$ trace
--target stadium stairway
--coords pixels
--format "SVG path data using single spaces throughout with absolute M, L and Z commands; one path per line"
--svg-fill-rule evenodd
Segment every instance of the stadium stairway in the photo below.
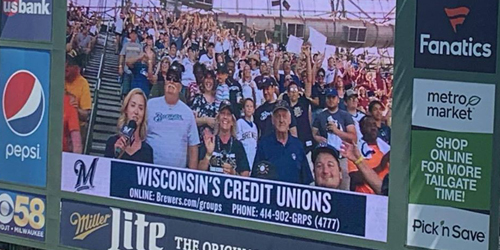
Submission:
M 118 64 L 119 56 L 115 54 L 115 41 L 112 33 L 100 32 L 98 41 L 87 65 L 84 76 L 88 81 L 91 89 L 92 103 L 92 111 L 89 120 L 89 126 L 86 138 L 85 154 L 100 156 L 104 156 L 105 145 L 107 140 L 111 135 L 116 134 L 117 130 L 116 125 L 120 114 L 121 102 L 121 86 L 118 82 Z

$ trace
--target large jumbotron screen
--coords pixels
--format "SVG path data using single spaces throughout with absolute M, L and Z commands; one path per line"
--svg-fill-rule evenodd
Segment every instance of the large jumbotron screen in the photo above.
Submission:
M 222 225 L 228 218 L 359 238 L 382 242 L 387 242 L 388 192 L 390 164 L 395 18 L 395 0 L 360 1 L 298 0 L 276 1 L 259 0 L 245 1 L 155 1 L 67 1 L 67 25 L 62 169 L 61 190 L 129 202 L 217 216 Z M 64 200 L 62 204 L 61 241 L 63 245 L 96 249 L 117 249 L 130 221 L 146 226 L 150 238 L 142 244 L 156 250 L 156 241 L 165 235 L 159 215 L 144 215 L 113 207 L 107 207 Z M 99 214 L 100 227 L 83 227 L 81 216 Z M 256 244 L 247 238 L 247 248 Z M 172 219 L 169 224 L 180 223 Z

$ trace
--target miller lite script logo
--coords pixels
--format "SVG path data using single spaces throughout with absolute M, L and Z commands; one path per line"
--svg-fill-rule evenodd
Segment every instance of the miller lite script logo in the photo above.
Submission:
M 165 249 L 166 239 L 166 223 L 149 221 L 148 220 L 155 219 L 145 214 L 128 211 L 123 211 L 119 208 L 109 207 L 110 213 L 101 211 L 102 212 L 87 213 L 73 212 L 69 218 L 71 226 L 74 226 L 74 235 L 73 240 L 86 241 L 90 243 L 99 245 L 104 243 L 105 248 L 109 250 L 121 250 L 125 249 L 129 250 L 136 249 L 160 250 Z M 94 242 L 99 239 L 106 242 Z M 99 231 L 97 234 L 92 234 Z
M 70 221 L 71 225 L 75 226 L 76 228 L 73 239 L 78 240 L 83 240 L 89 235 L 97 230 L 109 225 L 108 221 L 112 215 L 106 214 L 102 215 L 101 213 L 93 214 L 82 214 L 75 212 L 70 216 Z
M 95 158 L 92 162 L 87 168 L 87 166 L 84 161 L 80 160 L 77 160 L 74 165 L 74 172 L 77 176 L 77 180 L 75 186 L 76 191 L 80 191 L 93 188 L 94 187 L 93 182 L 96 169 L 99 158 Z

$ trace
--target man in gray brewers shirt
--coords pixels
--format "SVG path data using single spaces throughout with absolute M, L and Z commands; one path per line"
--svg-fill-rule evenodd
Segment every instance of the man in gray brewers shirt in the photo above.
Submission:
M 148 101 L 147 119 L 148 125 L 147 142 L 151 145 L 154 150 L 154 163 L 160 165 L 183 168 L 188 167 L 191 169 L 197 169 L 198 161 L 198 144 L 200 144 L 195 118 L 192 110 L 185 104 L 179 100 L 179 94 L 182 87 L 181 83 L 182 65 L 176 62 L 174 62 L 168 71 L 166 81 L 164 86 L 165 96 L 154 98 Z
M 340 151 L 343 140 L 349 143 L 356 143 L 356 135 L 355 124 L 351 115 L 345 111 L 339 109 L 338 105 L 339 103 L 339 99 L 337 90 L 331 88 L 326 90 L 326 104 L 327 108 L 318 115 L 313 123 L 312 128 L 313 137 L 318 144 L 327 144 Z M 350 177 L 348 173 L 348 166 L 346 158 L 340 158 L 339 162 L 342 172 L 342 182 L 340 185 L 340 190 L 350 190 Z

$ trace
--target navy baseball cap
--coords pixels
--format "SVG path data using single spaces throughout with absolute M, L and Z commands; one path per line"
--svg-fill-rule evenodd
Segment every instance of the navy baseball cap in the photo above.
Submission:
M 217 66 L 217 71 L 216 69 L 217 74 L 228 74 L 228 72 L 227 65 L 224 63 L 218 63 Z
M 320 144 L 314 149 L 312 153 L 312 159 L 314 164 L 316 161 L 316 159 L 320 153 L 327 153 L 332 155 L 337 161 L 338 163 L 339 159 L 339 152 L 332 146 L 325 143 L 321 143 L 323 144 Z
M 269 77 L 262 77 L 257 85 L 262 87 L 259 89 L 265 89 L 272 86 L 277 86 L 277 84 L 275 80 L 273 78 Z
M 181 82 L 182 80 L 182 73 L 184 70 L 184 66 L 176 61 L 174 61 L 167 72 L 167 79 L 165 80 L 171 80 L 175 82 Z
M 231 104 L 229 100 L 223 100 L 220 104 L 218 111 L 218 113 L 219 115 L 221 111 L 225 109 L 228 109 L 231 113 L 232 114 L 234 115 L 233 110 L 231 106 Z
M 333 97 L 339 96 L 338 95 L 338 93 L 336 89 L 334 88 L 329 88 L 325 90 L 326 97 L 334 96 Z
M 74 50 L 72 50 L 66 54 L 66 62 L 68 66 L 77 66 L 82 67 L 83 63 L 82 64 L 83 59 L 82 54 L 78 52 L 79 51 L 72 49 Z
M 287 102 L 283 100 L 278 100 L 277 102 L 276 100 L 275 106 L 273 110 L 273 114 L 278 110 L 282 109 L 287 111 L 291 111 L 289 110 L 289 106 Z

